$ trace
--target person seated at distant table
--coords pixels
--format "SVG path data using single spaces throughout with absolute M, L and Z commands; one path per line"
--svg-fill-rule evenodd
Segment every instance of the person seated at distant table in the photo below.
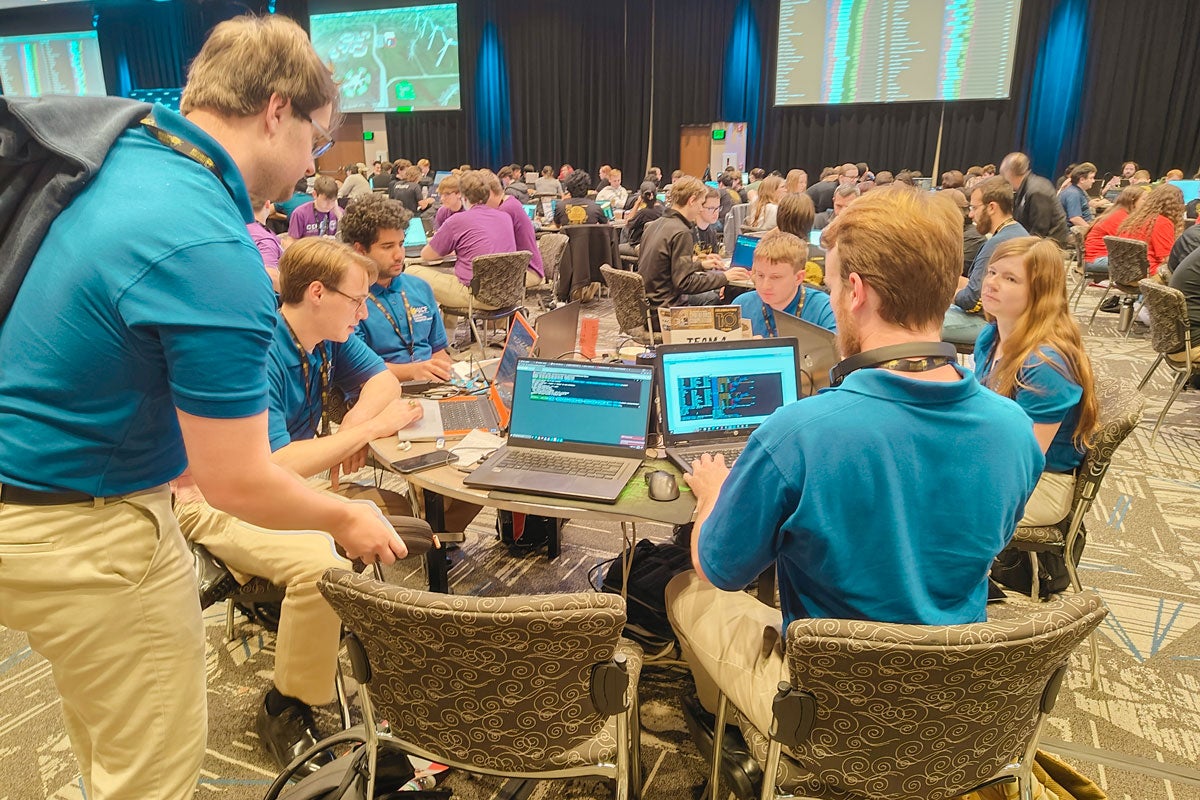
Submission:
M 443 179 L 438 185 L 438 206 L 434 215 L 433 228 L 435 232 L 453 215 L 462 212 L 464 208 L 460 185 L 459 177 L 452 175 Z
M 289 219 L 289 239 L 293 241 L 308 237 L 323 236 L 336 236 L 338 223 L 343 213 L 337 201 L 338 186 L 333 178 L 323 175 L 316 178 L 314 184 L 314 197 L 312 201 L 301 205 L 294 210 Z
M 575 170 L 565 179 L 564 186 L 569 197 L 558 202 L 554 212 L 554 223 L 560 227 L 582 224 L 608 224 L 609 220 L 597 203 L 588 196 L 592 181 L 590 175 L 585 170 Z
M 629 198 L 629 191 L 621 185 L 622 173 L 620 169 L 614 167 L 610 169 L 604 184 L 600 188 L 595 197 L 597 203 L 608 201 L 615 212 L 623 210 Z
M 755 249 L 751 276 L 756 290 L 739 296 L 732 301 L 741 308 L 742 318 L 750 321 L 754 336 L 773 337 L 779 336 L 774 311 L 782 311 L 834 332 L 837 326 L 829 298 L 824 292 L 803 285 L 808 252 L 807 244 L 792 234 L 776 230 L 764 235 Z
M 735 267 L 726 270 L 719 256 L 712 254 L 699 258 L 695 257 L 693 228 L 701 210 L 706 188 L 702 182 L 692 176 L 684 176 L 674 183 L 672 191 L 672 207 L 656 222 L 647 229 L 639 251 L 638 271 L 645 281 L 647 298 L 651 308 L 685 305 L 709 305 L 718 300 L 720 290 L 732 280 L 747 281 L 751 275 L 745 268 Z
M 820 287 L 824 286 L 824 269 L 825 251 L 818 245 L 812 244 L 810 239 L 815 217 L 815 208 L 811 199 L 805 192 L 801 192 L 782 196 L 777 207 L 777 229 L 795 236 L 807 245 L 807 254 L 804 281 L 813 286 Z
M 271 280 L 272 286 L 277 296 L 279 293 L 278 263 L 282 255 L 282 245 L 278 236 L 265 226 L 267 219 L 274 210 L 273 204 L 269 201 L 256 196 L 251 196 L 251 203 L 254 209 L 255 220 L 247 226 L 252 239 L 263 258 L 263 264 Z

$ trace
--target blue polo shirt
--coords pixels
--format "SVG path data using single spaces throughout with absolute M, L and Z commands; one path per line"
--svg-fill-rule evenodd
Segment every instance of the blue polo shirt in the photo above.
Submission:
M 968 284 L 954 295 L 953 304 L 963 311 L 970 313 L 982 313 L 981 298 L 982 285 L 988 265 L 995 250 L 1002 242 L 1015 238 L 1029 235 L 1026 229 L 1019 223 L 1014 220 L 990 235 L 975 257 L 968 278 Z
M 1093 221 L 1094 217 L 1087 194 L 1078 185 L 1067 185 L 1060 193 L 1059 197 L 1069 224 L 1072 217 L 1079 216 L 1089 223 Z
M 383 360 L 354 335 L 344 343 L 329 341 L 321 342 L 305 356 L 308 363 L 306 383 L 300 352 L 281 315 L 270 345 L 267 378 L 269 393 L 269 435 L 271 451 L 275 451 L 295 440 L 311 439 L 316 436 L 322 413 L 321 383 L 322 355 L 328 359 L 330 388 L 353 396 L 371 377 L 387 370 Z
M 1058 429 L 1046 453 L 1046 471 L 1061 473 L 1070 472 L 1082 462 L 1085 453 L 1076 447 L 1073 441 L 1074 432 L 1079 420 L 1082 388 L 1070 374 L 1066 361 L 1058 351 L 1049 347 L 1044 347 L 1028 358 L 1018 374 L 1018 384 L 1015 400 L 1034 423 L 1059 424 Z M 994 322 L 983 329 L 976 340 L 976 373 L 979 381 L 986 386 L 992 370 L 997 328 Z
M 818 290 L 800 286 L 799 290 L 784 311 L 795 316 L 803 295 L 803 305 L 799 318 L 833 332 L 837 330 L 836 322 L 828 295 Z M 740 307 L 743 319 L 749 319 L 755 335 L 766 337 L 770 335 L 764 316 L 764 309 L 774 325 L 774 311 L 770 306 L 766 306 L 757 292 L 747 292 L 735 298 L 733 302 Z
M 386 286 L 375 284 L 370 291 L 379 305 L 373 300 L 367 300 L 368 317 L 359 323 L 355 334 L 386 362 L 400 364 L 428 361 L 435 352 L 445 350 L 448 345 L 446 332 L 432 290 L 427 282 L 417 277 L 401 273 Z M 381 309 L 381 304 L 395 322 L 395 328 Z
M 883 369 L 862 369 L 847 376 L 841 386 L 781 407 L 753 433 L 723 486 L 714 509 L 699 531 L 699 560 L 706 575 L 719 589 L 741 590 L 774 561 L 777 565 L 784 626 L 802 617 L 839 618 L 936 625 L 984 621 L 988 574 L 993 558 L 1008 542 L 1042 470 L 1043 458 L 1026 416 L 1015 403 L 983 388 L 968 370 L 950 383 L 925 382 Z
M 149 488 L 179 476 L 187 462 L 175 409 L 208 419 L 250 417 L 266 410 L 267 395 L 263 380 L 267 348 L 275 322 L 273 291 L 246 225 L 254 220 L 247 191 L 236 164 L 217 142 L 176 113 L 157 105 L 153 112 L 158 128 L 187 140 L 214 159 L 220 176 L 162 143 L 141 126 L 126 131 L 115 142 L 97 175 L 51 224 L 0 332 L 0 481 L 38 490 L 76 490 L 103 497 Z

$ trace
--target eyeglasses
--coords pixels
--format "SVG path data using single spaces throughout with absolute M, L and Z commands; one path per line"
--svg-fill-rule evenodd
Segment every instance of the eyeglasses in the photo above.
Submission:
M 719 210 L 720 206 L 718 205 L 716 206 L 702 206 L 702 209 L 707 212 L 714 212 Z
M 357 297 L 353 296 L 333 287 L 327 287 L 331 291 L 340 295 L 352 301 L 355 305 L 355 310 L 356 312 L 364 308 L 369 295 L 365 295 L 361 297 Z
M 310 123 L 314 130 L 312 149 L 312 156 L 315 160 L 324 154 L 333 146 L 334 142 L 332 133 L 314 120 L 311 116 L 303 112 L 299 112 L 299 116 Z

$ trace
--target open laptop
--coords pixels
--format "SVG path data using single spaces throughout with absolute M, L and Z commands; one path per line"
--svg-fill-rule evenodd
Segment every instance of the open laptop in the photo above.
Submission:
M 748 269 L 752 268 L 754 252 L 761 240 L 761 235 L 755 234 L 740 234 L 736 237 L 735 244 L 730 263 L 730 267 L 742 267 Z
M 664 443 L 668 458 L 686 472 L 691 472 L 691 463 L 704 453 L 724 454 L 726 464 L 732 464 L 740 454 L 750 434 L 779 408 L 799 398 L 800 356 L 795 339 L 774 338 L 723 342 L 665 345 L 657 348 L 660 376 L 658 383 Z
M 653 368 L 622 364 L 524 359 L 518 361 L 508 441 L 463 481 L 473 487 L 614 503 L 645 457 Z
M 414 425 L 399 431 L 397 435 L 403 441 L 431 441 L 443 438 L 462 438 L 475 429 L 497 432 L 507 427 L 512 403 L 512 388 L 518 360 L 530 354 L 537 339 L 536 331 L 517 313 L 510 327 L 503 352 L 492 376 L 485 375 L 489 381 L 488 395 L 471 395 L 451 397 L 438 400 L 418 399 L 425 416 Z
M 414 216 L 410 220 L 406 229 L 403 244 L 406 257 L 418 257 L 426 244 L 428 243 L 428 239 L 424 224 L 420 216 Z
M 801 371 L 801 397 L 807 397 L 829 386 L 829 370 L 840 361 L 836 345 L 836 333 L 786 312 L 774 311 L 775 325 L 779 338 L 796 338 L 800 357 Z
M 534 323 L 537 334 L 537 340 L 532 354 L 536 357 L 546 359 L 570 359 L 575 352 L 578 334 L 580 302 L 576 301 L 561 306 L 538 317 Z
M 524 210 L 527 215 L 532 222 L 537 214 L 537 204 L 533 203 L 529 203 L 527 204 L 522 204 Z

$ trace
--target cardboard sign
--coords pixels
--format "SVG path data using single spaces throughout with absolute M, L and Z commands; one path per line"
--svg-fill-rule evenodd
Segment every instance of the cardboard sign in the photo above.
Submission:
M 741 319 L 741 307 L 734 305 L 724 306 L 707 306 L 659 307 L 658 312 L 664 343 L 671 344 L 739 340 L 750 338 L 751 328 L 749 321 Z

